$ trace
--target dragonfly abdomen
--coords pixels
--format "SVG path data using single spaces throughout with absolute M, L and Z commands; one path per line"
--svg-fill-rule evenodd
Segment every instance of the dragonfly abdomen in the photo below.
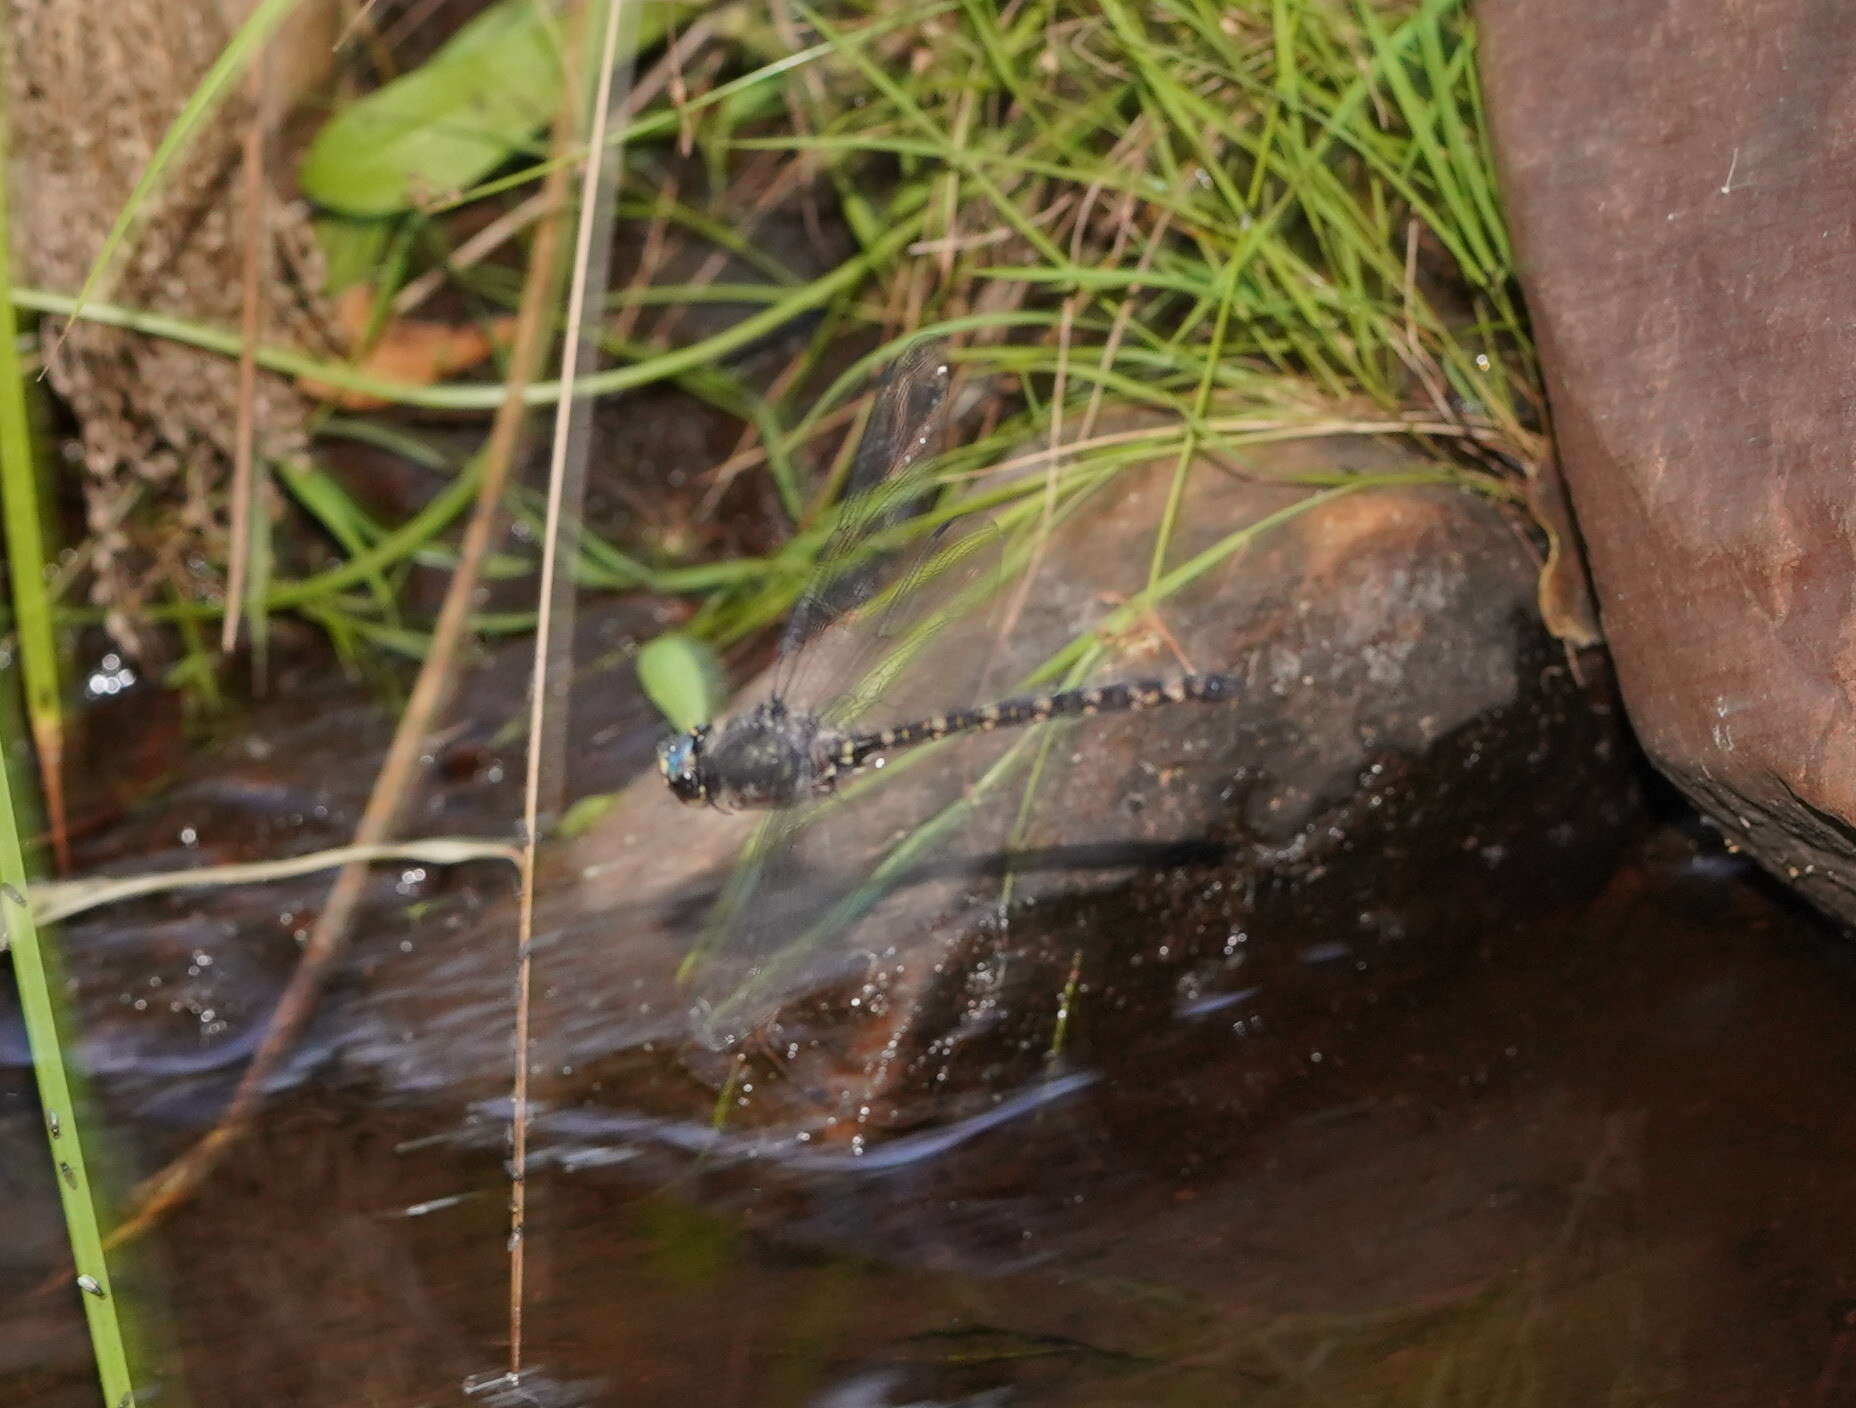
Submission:
M 900 725 L 846 737 L 836 743 L 833 760 L 840 769 L 856 770 L 883 756 L 959 733 L 1020 727 L 1056 718 L 1132 712 L 1177 703 L 1222 703 L 1236 697 L 1240 687 L 1236 677 L 1222 674 L 1190 674 L 1159 680 L 1105 683 L 1043 695 L 1014 697 L 983 706 L 957 709 Z

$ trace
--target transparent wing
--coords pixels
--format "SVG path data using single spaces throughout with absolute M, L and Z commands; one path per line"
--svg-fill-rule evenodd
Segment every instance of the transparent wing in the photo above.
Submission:
M 924 933 L 954 899 L 959 883 L 998 852 L 1011 794 L 994 768 L 1000 749 L 1026 743 L 1023 738 L 969 738 L 956 742 L 957 759 L 939 745 L 923 746 L 871 773 L 842 782 L 836 794 L 767 817 L 747 842 L 706 917 L 684 974 L 705 1041 L 726 1046 L 796 997 L 862 981 L 899 928 Z M 836 682 L 826 722 L 843 727 L 876 710 L 899 719 L 973 701 L 993 658 L 987 606 L 1003 595 L 1022 566 L 1022 554 L 1006 550 L 1015 538 L 986 517 L 952 519 L 926 538 L 924 551 L 853 613 L 801 647 L 805 675 Z
M 847 503 L 784 645 L 773 686 L 788 705 L 844 730 L 923 717 L 1017 689 L 1029 660 L 1004 628 L 1015 613 L 1003 608 L 1038 565 L 1041 537 L 1071 509 L 1068 489 L 1050 506 L 1044 494 L 995 484 L 946 495 L 931 461 L 948 409 L 947 371 L 941 344 L 928 341 L 899 360 L 881 390 L 855 463 L 859 490 Z M 997 866 L 1039 756 L 1038 729 L 928 744 L 840 787 L 836 795 L 771 815 L 754 831 L 709 909 L 684 972 L 699 1028 L 711 1044 L 727 1044 L 799 997 L 862 981 L 896 951 L 899 936 L 924 933 L 972 898 L 974 878 Z M 1080 604 L 1033 594 L 1030 615 L 1071 619 Z
M 945 342 L 931 337 L 915 342 L 894 362 L 885 377 L 854 459 L 834 528 L 818 558 L 814 574 L 788 620 L 778 651 L 774 689 L 791 703 L 811 704 L 800 678 L 805 645 L 829 624 L 868 601 L 882 583 L 888 557 L 881 539 L 886 530 L 900 526 L 929 503 L 936 486 L 927 471 L 948 420 L 951 374 Z

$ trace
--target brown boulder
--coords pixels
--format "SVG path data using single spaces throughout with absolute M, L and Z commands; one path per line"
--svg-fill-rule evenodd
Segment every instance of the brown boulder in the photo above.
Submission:
M 705 1088 L 730 1092 L 729 1122 L 834 1142 L 977 1117 L 1042 1073 L 1077 1069 L 1165 1086 L 1213 1064 L 1228 1066 L 1222 1114 L 1240 1119 L 1331 1048 L 1329 1039 L 1392 984 L 1502 933 L 1506 925 L 1598 876 L 1630 817 L 1632 784 L 1602 692 L 1578 684 L 1533 612 L 1535 564 L 1517 517 L 1368 441 L 1322 442 L 1253 460 L 1254 479 L 1200 466 L 1178 511 L 1177 564 L 1276 510 L 1307 507 L 1135 622 L 1091 678 L 1136 679 L 1191 668 L 1236 672 L 1245 682 L 1239 703 L 1174 707 L 1053 727 L 1041 764 L 1025 734 L 970 734 L 838 801 L 794 843 L 779 879 L 753 892 L 741 920 L 672 983 L 757 816 L 681 808 L 654 776 L 630 788 L 576 856 L 578 935 L 625 975 L 560 987 L 565 1006 L 537 1023 L 537 1031 L 591 1031 L 581 1005 L 633 1001 L 627 1036 L 607 1022 L 607 1043 L 674 1043 L 674 1013 L 692 1006 L 714 1049 L 685 1043 L 680 1060 Z M 1058 527 L 1006 632 L 984 613 L 936 636 L 860 726 L 893 724 L 998 693 L 1140 588 L 1173 481 L 1170 461 L 1127 471 Z M 798 670 L 808 680 L 852 678 L 869 626 L 852 618 L 816 641 Z M 1323 497 L 1292 481 L 1337 465 L 1433 480 Z M 931 817 L 952 818 L 930 846 L 869 895 L 858 888 Z M 997 771 L 1018 746 L 1024 771 Z
M 1835 916 L 1856 922 L 1856 752 L 1845 745 L 1856 722 L 1856 514 L 1848 463 L 1856 431 L 1847 304 L 1856 192 L 1856 30 L 1841 0 L 1564 0 L 1552 5 L 1490 0 L 1479 7 L 1492 126 L 1549 391 L 1560 458 L 1588 553 L 1629 718 L 1658 766 L 1765 864 Z

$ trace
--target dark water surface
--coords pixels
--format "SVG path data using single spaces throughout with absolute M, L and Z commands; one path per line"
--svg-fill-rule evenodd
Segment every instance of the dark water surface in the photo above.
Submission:
M 602 1100 L 550 1125 L 531 1187 L 529 1356 L 572 1401 L 641 1405 L 1118 1404 L 1834 1404 L 1856 1402 L 1856 978 L 1841 943 L 1742 865 L 1672 826 L 1646 838 L 1592 904 L 1523 932 L 1490 933 L 1452 973 L 1389 991 L 1297 1083 L 1241 1128 L 1215 1116 L 1222 1087 L 1244 1078 L 1238 1055 L 1152 1086 L 1075 1071 L 988 1121 L 900 1140 L 872 1158 L 740 1159 L 690 1125 L 624 1119 L 623 1072 L 599 1075 Z M 464 1402 L 462 1380 L 500 1366 L 505 1325 L 506 1197 L 494 1109 L 469 1118 L 337 1077 L 301 1080 L 272 1104 L 254 1137 L 162 1235 L 141 1276 L 182 1350 L 191 1400 L 200 1404 L 404 1405 Z M 28 1294 L 55 1262 L 60 1233 L 24 1080 L 8 1071 L 0 1115 L 8 1235 L 0 1260 L 0 1403 L 91 1404 L 96 1394 L 71 1294 Z M 191 1119 L 126 1125 L 137 1156 L 179 1146 Z M 1241 1002 L 1197 1020 L 1242 1022 Z

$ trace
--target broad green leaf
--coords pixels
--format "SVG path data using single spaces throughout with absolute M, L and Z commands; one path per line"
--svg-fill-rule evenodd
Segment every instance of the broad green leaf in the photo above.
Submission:
M 540 0 L 504 0 L 465 26 L 423 66 L 381 87 L 335 115 L 311 143 L 300 170 L 301 189 L 320 204 L 352 215 L 379 216 L 406 210 L 473 184 L 516 152 L 558 110 L 562 78 L 556 15 Z
M 720 702 L 722 671 L 714 651 L 705 643 L 687 635 L 674 632 L 649 641 L 639 652 L 635 666 L 646 694 L 676 730 L 687 730 L 712 719 Z

